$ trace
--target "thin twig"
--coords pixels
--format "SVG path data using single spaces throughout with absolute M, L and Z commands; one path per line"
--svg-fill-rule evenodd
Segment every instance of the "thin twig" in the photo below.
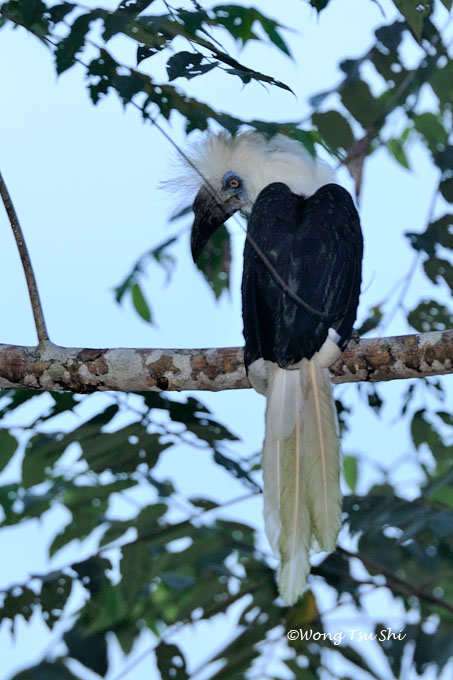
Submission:
M 438 598 L 427 592 L 422 588 L 412 584 L 396 576 L 391 570 L 386 568 L 381 564 L 377 563 L 360 553 L 355 553 L 339 546 L 336 550 L 351 558 L 357 558 L 365 567 L 373 570 L 384 576 L 387 581 L 387 587 L 392 590 L 392 586 L 403 595 L 414 595 L 419 599 L 434 605 L 447 611 L 453 614 L 453 606 L 444 600 Z
M 40 346 L 46 345 L 50 343 L 36 281 L 28 251 L 20 224 L 13 204 L 5 182 L 0 171 L 0 194 L 8 216 L 16 242 L 19 252 L 25 276 L 32 308 L 38 340 Z
M 175 625 L 169 630 L 167 629 L 155 643 L 149 646 L 132 661 L 121 670 L 119 674 L 115 676 L 114 680 L 122 680 L 147 657 L 156 651 L 157 648 L 161 642 L 166 642 L 168 638 L 181 630 L 186 624 L 184 620 Z
M 100 547 L 83 560 L 88 561 L 103 555 L 111 550 L 124 549 L 136 544 L 144 540 L 149 540 L 168 531 L 172 532 L 214 511 L 222 511 L 230 506 L 244 502 L 259 495 L 257 492 L 252 492 L 235 497 L 213 507 L 203 508 L 198 511 L 193 513 L 183 520 L 171 524 L 163 525 L 159 525 L 140 534 L 135 538 L 122 543 L 118 542 L 118 539 L 114 539 L 106 545 Z M 44 582 L 49 580 L 49 577 L 56 578 L 67 575 L 67 570 L 72 569 L 77 562 L 72 561 L 47 574 L 33 573 L 30 574 L 30 579 L 35 579 Z M 22 588 L 24 584 L 20 582 L 15 584 L 12 584 L 5 589 L 0 589 L 0 595 L 10 593 L 15 587 Z M 269 558 L 270 556 L 254 547 L 252 551 L 260 553 L 264 557 Z
M 382 331 L 386 330 L 390 324 L 398 310 L 403 307 L 403 303 L 413 279 L 414 275 L 417 270 L 417 267 L 419 263 L 421 254 L 417 251 L 414 255 L 411 265 L 406 275 L 399 295 L 397 300 L 392 308 L 388 313 L 383 323 L 378 326 Z
M 415 273 L 421 257 L 421 252 L 417 250 L 414 255 L 412 263 L 403 283 L 400 293 L 397 300 L 391 310 L 389 311 L 384 320 L 379 326 L 381 330 L 386 330 L 390 324 L 398 310 L 403 307 L 403 303 L 413 279 Z M 439 195 L 441 179 L 439 179 L 431 198 L 425 223 L 427 229 L 432 221 L 438 196 Z
M 401 97 L 405 95 L 424 66 L 420 65 L 415 69 L 408 72 L 403 80 L 395 90 L 390 101 L 376 117 L 374 121 L 366 128 L 364 136 L 358 140 L 354 140 L 349 149 L 345 158 L 339 163 L 339 167 L 344 164 L 348 169 L 355 182 L 356 186 L 355 192 L 357 203 L 360 203 L 360 199 L 363 175 L 364 160 L 368 152 L 369 147 L 372 141 L 383 125 L 387 117 L 397 105 Z M 439 38 L 432 44 L 436 44 L 440 38 Z

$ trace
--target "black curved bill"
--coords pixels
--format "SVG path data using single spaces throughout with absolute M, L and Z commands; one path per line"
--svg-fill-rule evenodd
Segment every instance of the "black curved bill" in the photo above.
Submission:
M 192 227 L 191 236 L 191 251 L 194 262 L 196 262 L 208 240 L 223 223 L 239 208 L 227 203 L 222 203 L 211 194 L 213 193 L 203 186 L 196 196 L 193 206 L 195 217 Z

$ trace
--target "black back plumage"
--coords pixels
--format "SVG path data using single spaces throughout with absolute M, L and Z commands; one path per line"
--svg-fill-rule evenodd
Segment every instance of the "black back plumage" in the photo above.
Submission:
M 299 362 L 303 357 L 310 359 L 326 340 L 329 328 L 333 328 L 340 336 L 338 344 L 342 350 L 349 340 L 356 315 L 361 282 L 361 265 L 363 246 L 359 217 L 348 192 L 336 184 L 325 185 L 309 198 L 293 194 L 287 185 L 274 182 L 262 190 L 254 203 L 247 229 L 257 248 L 247 240 L 245 246 L 242 291 L 246 367 L 260 357 L 286 367 Z M 304 304 L 299 303 L 285 291 L 258 254 L 257 249 L 265 254 L 271 265 L 293 292 Z

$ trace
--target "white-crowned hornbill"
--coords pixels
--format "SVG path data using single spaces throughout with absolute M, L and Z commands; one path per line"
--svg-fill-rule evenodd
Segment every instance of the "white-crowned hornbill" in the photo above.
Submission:
M 192 254 L 195 261 L 213 232 L 238 209 L 250 213 L 244 255 L 242 295 L 246 367 L 251 385 L 267 397 L 266 426 L 262 463 L 264 478 L 264 511 L 266 531 L 272 548 L 280 557 L 278 581 L 280 592 L 287 604 L 293 604 L 304 589 L 310 568 L 309 549 L 334 551 L 341 522 L 340 453 L 337 417 L 327 368 L 340 356 L 350 337 L 359 300 L 363 245 L 359 218 L 349 193 L 333 182 L 333 174 L 326 164 L 312 158 L 297 141 L 278 135 L 269 140 L 257 132 L 246 132 L 233 137 L 223 133 L 208 136 L 185 157 L 188 171 L 182 182 L 198 192 L 193 205 L 195 216 L 191 238 Z

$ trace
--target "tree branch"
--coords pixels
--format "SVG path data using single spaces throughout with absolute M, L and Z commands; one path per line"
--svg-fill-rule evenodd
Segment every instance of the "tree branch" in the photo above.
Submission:
M 98 391 L 201 390 L 217 391 L 250 387 L 244 368 L 242 348 L 194 349 L 148 349 L 140 348 L 96 349 L 66 348 L 50 345 L 31 347 L 0 345 L 0 388 L 32 388 L 40 390 L 65 390 L 83 393 Z M 333 383 L 368 381 L 374 382 L 421 377 L 453 373 L 453 329 L 426 334 L 352 340 L 341 357 L 330 369 Z
M 435 596 L 420 587 L 402 579 L 397 576 L 390 570 L 370 559 L 366 556 L 360 553 L 355 553 L 341 547 L 337 547 L 339 551 L 348 557 L 358 558 L 367 569 L 375 572 L 380 575 L 384 575 L 387 581 L 387 587 L 392 590 L 395 590 L 404 596 L 414 595 L 419 599 L 439 607 L 453 614 L 453 607 L 450 603 Z
M 16 242 L 24 271 L 33 313 L 38 339 L 39 345 L 42 346 L 50 343 L 36 281 L 28 251 L 17 215 L 5 182 L 0 171 L 0 194 L 8 216 Z

